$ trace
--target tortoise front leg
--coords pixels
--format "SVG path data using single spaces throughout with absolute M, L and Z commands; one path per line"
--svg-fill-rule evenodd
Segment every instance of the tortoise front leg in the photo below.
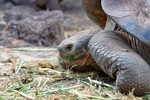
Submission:
M 127 94 L 132 91 L 135 95 L 139 96 L 147 94 L 150 94 L 150 67 L 143 58 L 142 58 L 126 44 L 127 42 L 117 35 L 116 32 L 110 31 L 103 31 L 93 36 L 89 43 L 89 49 L 92 56 L 104 72 L 114 79 L 116 79 L 116 90 L 121 92 Z

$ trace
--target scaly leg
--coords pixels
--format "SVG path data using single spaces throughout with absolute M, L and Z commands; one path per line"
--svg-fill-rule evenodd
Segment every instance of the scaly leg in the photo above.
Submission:
M 142 57 L 141 57 L 126 44 L 126 41 L 122 40 L 124 39 L 120 37 L 113 31 L 103 31 L 93 36 L 89 43 L 89 50 L 92 56 L 103 71 L 111 77 L 111 78 L 116 79 L 116 90 L 121 92 L 127 94 L 132 91 L 135 95 L 139 96 L 147 94 L 150 94 L 150 67 Z

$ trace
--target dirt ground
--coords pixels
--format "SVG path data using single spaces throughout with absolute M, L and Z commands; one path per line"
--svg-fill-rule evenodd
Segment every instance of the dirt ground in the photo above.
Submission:
M 80 73 L 76 73 L 69 70 L 63 70 L 60 66 L 57 59 L 57 49 L 55 48 L 41 48 L 38 47 L 34 48 L 14 48 L 8 49 L 6 48 L 0 49 L 0 100 L 142 100 L 142 98 L 137 98 L 132 95 L 132 94 L 128 96 L 125 96 L 119 93 L 114 92 L 112 89 L 114 87 L 113 83 L 109 84 L 103 83 L 99 78 L 99 73 L 95 72 Z
M 69 70 L 63 70 L 59 64 L 57 57 L 58 53 L 57 48 L 49 47 L 39 47 L 32 45 L 29 47 L 22 47 L 23 42 L 19 41 L 21 48 L 20 47 L 20 46 L 13 48 L 5 48 L 4 46 L 0 47 L 0 100 L 143 100 L 141 99 L 145 97 L 135 97 L 131 94 L 127 96 L 124 95 L 119 93 L 114 92 L 112 88 L 114 87 L 113 83 L 111 84 L 106 84 L 101 81 L 100 81 L 99 77 L 98 72 L 76 73 L 73 72 Z M 64 19 L 65 37 L 69 37 L 78 32 L 85 29 L 98 28 L 94 23 L 90 21 L 81 9 L 78 9 L 74 10 L 70 10 L 64 11 Z M 17 39 L 12 42 L 17 43 L 18 40 Z

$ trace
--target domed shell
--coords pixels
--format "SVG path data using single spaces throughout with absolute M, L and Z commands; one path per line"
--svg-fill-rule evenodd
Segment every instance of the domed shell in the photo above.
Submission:
M 150 0 L 101 0 L 102 7 L 105 13 L 115 22 L 123 29 L 131 35 L 143 42 L 149 46 L 150 46 Z

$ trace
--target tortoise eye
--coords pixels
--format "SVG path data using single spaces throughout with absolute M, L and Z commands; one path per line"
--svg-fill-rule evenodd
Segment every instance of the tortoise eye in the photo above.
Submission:
M 65 50 L 68 52 L 70 52 L 72 50 L 73 44 L 70 44 L 66 46 Z

